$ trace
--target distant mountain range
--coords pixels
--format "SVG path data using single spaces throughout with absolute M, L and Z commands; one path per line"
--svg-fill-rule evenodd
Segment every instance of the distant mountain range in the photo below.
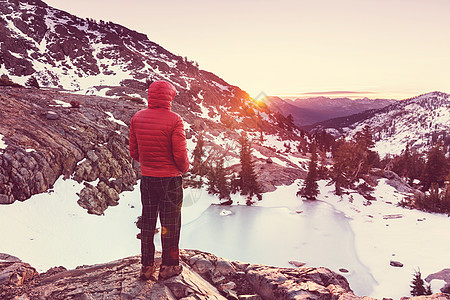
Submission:
M 380 108 L 384 107 L 396 102 L 396 100 L 388 99 L 373 99 L 366 98 L 353 100 L 348 98 L 339 98 L 317 97 L 291 100 L 278 97 L 267 97 L 265 100 L 267 104 L 271 109 L 279 112 L 285 116 L 292 115 L 294 123 L 299 127 L 303 127 L 334 118 L 346 116 L 361 112 L 366 110 Z
M 356 114 L 344 117 L 332 119 L 315 124 L 311 131 L 324 130 L 336 136 L 347 135 L 351 136 L 366 126 L 370 126 L 373 132 L 376 143 L 376 150 L 381 154 L 400 154 L 407 144 L 420 151 L 424 151 L 434 144 L 438 142 L 442 143 L 450 153 L 450 95 L 442 92 L 432 92 L 412 98 L 396 102 L 383 108 L 369 110 Z

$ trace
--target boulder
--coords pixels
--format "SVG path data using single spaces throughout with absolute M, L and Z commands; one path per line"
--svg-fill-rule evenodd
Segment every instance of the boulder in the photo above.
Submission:
M 403 267 L 403 263 L 396 261 L 391 260 L 390 263 L 391 266 L 396 267 L 401 267 L 399 268 Z
M 60 119 L 60 115 L 57 113 L 52 111 L 48 111 L 46 114 L 46 118 L 49 120 L 56 120 Z
M 436 273 L 431 274 L 426 277 L 425 280 L 425 281 L 429 283 L 433 280 L 435 279 L 442 280 L 446 282 L 445 286 L 441 289 L 441 292 L 445 293 L 450 294 L 450 268 L 446 268 Z
M 35 268 L 31 267 L 29 264 L 18 261 L 0 261 L 0 285 L 5 285 L 20 286 L 25 284 L 29 282 L 35 278 L 38 274 Z
M 349 284 L 344 277 L 325 268 L 318 268 L 302 267 L 293 269 L 291 268 L 280 268 L 264 266 L 256 266 L 252 265 L 247 268 L 246 275 L 247 279 L 252 285 L 256 292 L 264 299 L 297 299 L 301 298 L 308 299 L 337 299 L 343 294 L 351 291 Z
M 388 179 L 386 183 L 390 185 L 400 192 L 409 193 L 413 193 L 416 191 L 412 187 L 399 176 L 394 172 L 386 170 L 384 173 L 384 177 Z

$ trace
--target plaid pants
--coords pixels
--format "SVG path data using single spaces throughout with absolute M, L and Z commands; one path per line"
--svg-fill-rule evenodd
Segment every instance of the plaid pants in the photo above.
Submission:
M 142 265 L 153 265 L 155 252 L 154 237 L 158 214 L 160 219 L 161 227 L 162 259 L 162 265 L 179 265 L 179 244 L 181 224 L 181 209 L 183 197 L 182 181 L 182 177 L 156 177 L 142 176 L 140 188 L 141 192 L 142 212 L 141 243 Z

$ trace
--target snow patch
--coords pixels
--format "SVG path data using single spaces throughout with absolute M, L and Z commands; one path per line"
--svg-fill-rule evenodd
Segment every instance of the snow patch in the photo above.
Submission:
M 403 296 L 409 296 L 410 282 L 415 269 L 420 268 L 422 274 L 430 274 L 441 270 L 450 264 L 448 254 L 450 250 L 448 243 L 439 245 L 439 241 L 446 240 L 450 227 L 450 220 L 446 215 L 429 213 L 397 207 L 395 204 L 402 200 L 407 195 L 399 193 L 391 186 L 386 183 L 386 179 L 380 179 L 372 194 L 377 200 L 369 202 L 360 195 L 354 192 L 341 197 L 334 195 L 334 186 L 327 186 L 327 181 L 319 181 L 320 194 L 319 199 L 326 201 L 345 213 L 350 219 L 350 225 L 355 234 L 355 244 L 358 255 L 362 263 L 367 266 L 377 282 L 370 296 L 377 298 L 389 297 L 395 299 L 399 299 Z M 391 260 L 399 261 L 405 265 L 401 268 L 393 268 L 390 264 Z M 398 218 L 385 218 L 385 216 L 399 216 L 403 216 Z
M 233 214 L 230 210 L 223 209 L 220 213 L 220 216 L 227 216 Z
M 115 118 L 111 112 L 104 112 L 109 116 L 108 120 L 109 120 L 123 126 L 127 126 L 126 123 L 125 123 L 122 121 Z
M 55 99 L 53 101 L 59 105 L 63 107 L 67 108 L 71 107 L 71 104 L 64 101 L 59 100 Z
M 7 145 L 6 145 L 5 141 L 3 141 L 4 136 L 1 134 L 0 135 L 0 150 L 2 150 L 6 149 Z
M 230 87 L 223 85 L 214 81 L 212 83 L 217 86 L 217 87 L 223 91 L 229 91 Z

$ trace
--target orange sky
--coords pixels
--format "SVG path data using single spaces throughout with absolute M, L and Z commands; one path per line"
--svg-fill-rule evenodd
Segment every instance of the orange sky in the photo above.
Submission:
M 174 53 L 198 62 L 201 68 L 213 72 L 231 84 L 239 86 L 254 97 L 260 93 L 292 98 L 310 93 L 349 91 L 351 97 L 392 98 L 401 99 L 436 90 L 450 93 L 450 0 L 279 0 L 275 1 L 259 0 L 230 0 L 226 1 L 198 0 L 159 1 L 137 0 L 118 1 L 112 0 L 44 0 L 47 4 L 79 16 L 114 22 L 148 35 L 150 39 Z M 339 92 L 336 96 L 346 96 Z

